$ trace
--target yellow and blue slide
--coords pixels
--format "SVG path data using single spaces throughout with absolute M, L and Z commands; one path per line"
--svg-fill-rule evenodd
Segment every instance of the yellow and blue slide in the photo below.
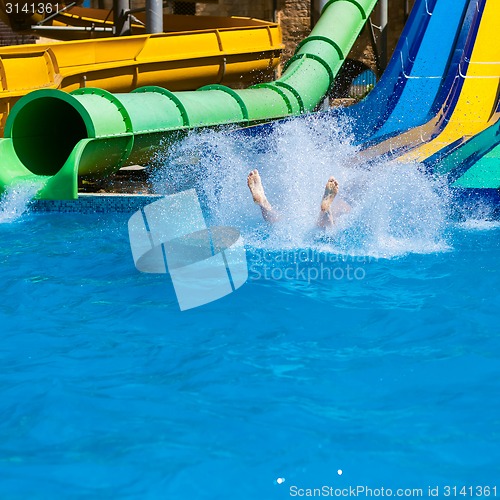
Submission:
M 483 2 L 477 2 L 477 15 L 469 31 L 467 43 L 456 72 L 452 77 L 454 82 L 443 105 L 429 121 L 417 127 L 412 128 L 369 147 L 362 153 L 366 159 L 374 158 L 384 154 L 389 154 L 402 162 L 418 161 L 432 167 L 433 171 L 441 175 L 448 175 L 451 186 L 481 189 L 500 188 L 500 169 L 493 153 L 481 160 L 479 159 L 497 144 L 499 112 L 500 64 L 500 3 L 494 0 L 487 0 Z

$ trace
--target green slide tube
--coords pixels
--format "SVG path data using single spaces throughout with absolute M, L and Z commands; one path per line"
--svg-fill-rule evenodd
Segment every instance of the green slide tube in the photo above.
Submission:
M 75 199 L 78 195 L 78 176 L 99 177 L 109 175 L 123 166 L 148 162 L 166 140 L 174 141 L 192 129 L 232 124 L 245 126 L 295 115 L 314 110 L 332 86 L 335 77 L 375 5 L 377 0 L 331 0 L 325 6 L 320 19 L 309 36 L 298 46 L 295 54 L 288 62 L 282 77 L 274 82 L 259 84 L 244 90 L 234 90 L 221 85 L 210 85 L 194 91 L 174 92 L 158 87 L 143 87 L 127 94 L 112 94 L 102 89 L 82 88 L 68 94 L 58 90 L 37 90 L 21 98 L 13 108 L 6 123 L 5 138 L 0 140 L 0 153 L 3 160 L 0 169 L 0 190 L 17 181 L 39 179 L 45 182 L 37 197 L 48 199 Z

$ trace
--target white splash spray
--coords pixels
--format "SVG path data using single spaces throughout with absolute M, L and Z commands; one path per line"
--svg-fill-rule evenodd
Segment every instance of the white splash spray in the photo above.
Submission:
M 275 125 L 269 133 L 253 137 L 233 133 L 229 131 L 207 131 L 189 136 L 183 141 L 171 147 L 164 159 L 164 167 L 153 179 L 157 192 L 177 191 L 194 185 L 203 200 L 212 224 L 231 225 L 240 228 L 247 243 L 257 248 L 277 249 L 314 248 L 334 253 L 391 257 L 411 252 L 424 253 L 442 251 L 448 248 L 445 235 L 448 201 L 447 190 L 442 183 L 424 174 L 416 163 L 407 165 L 382 160 L 368 167 L 357 162 L 357 151 L 346 132 L 349 124 L 323 115 L 312 115 L 305 119 L 291 120 Z M 333 174 L 340 183 L 339 196 L 352 206 L 351 212 L 339 218 L 334 229 L 327 233 L 314 229 L 326 180 Z M 258 207 L 252 201 L 246 182 L 248 171 L 259 168 L 268 199 L 282 215 L 282 220 L 272 228 L 262 221 Z
M 28 181 L 30 182 L 20 182 L 7 187 L 0 199 L 0 223 L 11 223 L 21 218 L 23 214 L 27 211 L 31 202 L 37 193 L 43 186 L 43 182 Z

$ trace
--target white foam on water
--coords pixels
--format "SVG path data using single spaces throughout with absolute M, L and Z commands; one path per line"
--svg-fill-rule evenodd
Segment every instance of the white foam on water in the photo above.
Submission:
M 457 223 L 457 227 L 467 230 L 474 231 L 486 231 L 495 230 L 500 228 L 500 221 L 496 220 L 480 219 L 475 218 L 471 218 L 461 222 Z
M 392 257 L 410 253 L 428 253 L 449 250 L 446 234 L 449 200 L 447 189 L 443 183 L 425 174 L 418 164 L 401 164 L 394 161 L 380 160 L 368 166 L 358 163 L 357 150 L 348 134 L 349 124 L 325 115 L 312 115 L 304 119 L 289 120 L 275 125 L 269 133 L 247 138 L 229 131 L 208 131 L 192 134 L 170 148 L 163 159 L 164 164 L 153 180 L 157 192 L 165 193 L 178 191 L 194 185 L 208 210 L 211 224 L 235 226 L 241 230 L 246 243 L 257 248 L 275 249 L 314 248 L 323 251 L 352 255 L 371 255 L 377 257 Z M 322 231 L 314 227 L 326 181 L 332 174 L 338 179 L 340 187 L 338 197 L 351 204 L 351 212 L 338 218 L 334 230 Z M 249 171 L 255 168 L 259 170 L 269 200 L 282 216 L 281 221 L 272 227 L 262 221 L 259 208 L 253 203 L 246 180 Z
M 27 182 L 21 182 L 8 186 L 0 198 L 0 223 L 11 223 L 20 219 L 27 211 L 31 202 L 37 193 L 43 186 L 43 182 L 31 181 Z

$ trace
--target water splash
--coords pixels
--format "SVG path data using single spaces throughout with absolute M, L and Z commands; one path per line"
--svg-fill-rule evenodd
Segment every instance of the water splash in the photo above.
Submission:
M 448 250 L 446 233 L 449 199 L 447 189 L 443 183 L 426 175 L 418 164 L 401 164 L 394 161 L 380 160 L 369 167 L 359 163 L 357 147 L 353 146 L 349 132 L 349 123 L 321 115 L 312 115 L 306 119 L 292 120 L 277 124 L 266 134 L 253 137 L 240 135 L 230 131 L 207 131 L 191 135 L 170 148 L 164 159 L 164 167 L 154 176 L 153 183 L 157 192 L 172 192 L 195 185 L 213 224 L 232 225 L 241 229 L 247 243 L 254 247 L 272 249 L 315 248 L 322 251 L 352 255 L 372 255 L 378 257 L 392 257 L 411 252 L 424 253 Z M 326 180 L 333 174 L 340 183 L 339 197 L 351 205 L 351 212 L 340 217 L 332 231 L 325 232 L 314 229 Z M 248 171 L 255 168 L 259 169 L 269 200 L 282 215 L 282 220 L 272 228 L 262 222 L 259 209 L 253 203 L 246 184 Z
M 29 181 L 27 182 L 18 183 L 7 187 L 0 199 L 0 223 L 10 223 L 19 220 L 26 212 L 29 208 L 29 206 L 36 194 L 43 186 L 43 182 Z
M 473 191 L 469 192 L 458 192 L 453 204 L 453 214 L 456 221 L 456 227 L 462 230 L 471 231 L 486 231 L 498 229 L 500 226 L 500 211 L 498 199 L 488 199 Z
M 496 230 L 500 229 L 500 221 L 496 220 L 492 220 L 485 218 L 472 218 L 472 217 L 461 222 L 457 223 L 457 227 L 465 230 L 472 231 L 485 231 Z

